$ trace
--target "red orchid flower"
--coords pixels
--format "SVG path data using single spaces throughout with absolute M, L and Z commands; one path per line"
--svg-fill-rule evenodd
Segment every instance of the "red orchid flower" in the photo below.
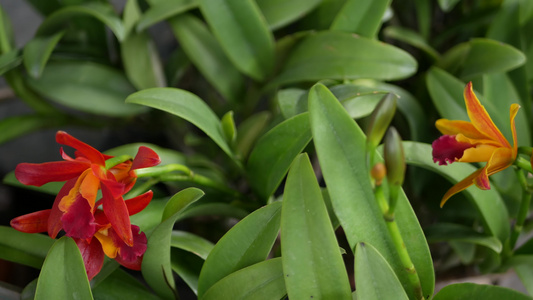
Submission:
M 451 196 L 464 190 L 474 184 L 479 188 L 485 190 L 490 188 L 489 176 L 501 171 L 512 165 L 517 156 L 517 137 L 514 120 L 520 106 L 513 103 L 510 108 L 510 121 L 513 139 L 513 147 L 507 140 L 493 122 L 489 115 L 476 96 L 470 81 L 465 88 L 464 95 L 467 111 L 470 121 L 453 121 L 445 119 L 437 120 L 436 126 L 444 135 L 433 142 L 433 160 L 441 165 L 457 161 L 462 162 L 486 162 L 485 166 L 479 169 L 449 189 L 441 201 L 441 208 Z
M 46 183 L 56 181 L 66 181 L 55 200 L 47 221 L 47 230 L 50 237 L 55 238 L 61 229 L 65 230 L 67 236 L 82 239 L 92 238 L 96 230 L 96 223 L 93 215 L 98 189 L 103 191 L 103 204 L 104 210 L 114 230 L 123 240 L 127 245 L 133 245 L 133 234 L 126 206 L 121 196 L 131 189 L 136 180 L 134 170 L 154 166 L 160 163 L 158 155 L 152 150 L 142 145 L 134 159 L 117 165 L 107 170 L 105 162 L 112 157 L 101 153 L 97 150 L 62 131 L 56 133 L 56 142 L 76 149 L 75 158 L 71 158 L 61 148 L 60 152 L 64 160 L 39 164 L 23 163 L 19 164 L 14 172 L 16 177 L 22 184 L 40 186 Z M 24 227 L 17 230 L 26 232 Z

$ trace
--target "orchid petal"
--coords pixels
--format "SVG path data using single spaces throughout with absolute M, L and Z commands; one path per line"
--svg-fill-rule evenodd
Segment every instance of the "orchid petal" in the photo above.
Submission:
M 87 175 L 90 171 L 89 168 L 78 177 L 76 183 L 68 193 L 67 195 L 62 198 L 60 203 L 59 204 L 59 209 L 63 212 L 64 212 L 68 211 L 69 207 L 75 202 L 77 198 L 81 196 L 80 193 L 80 188 L 83 182 Z
M 520 107 L 520 105 L 516 104 L 512 104 L 510 108 L 510 124 L 512 132 L 513 140 L 513 148 L 514 154 L 513 158 L 516 158 L 517 148 L 517 136 L 515 124 L 515 118 L 517 114 Z
M 152 167 L 157 165 L 161 163 L 161 159 L 160 158 L 156 152 L 149 148 L 144 146 L 140 146 L 136 155 L 134 159 L 130 170 L 133 170 L 143 168 Z
M 99 273 L 103 265 L 104 259 L 104 253 L 101 245 L 98 239 L 91 239 L 90 243 L 83 239 L 75 239 L 77 245 L 80 251 L 85 267 L 89 282 L 94 277 Z
M 119 244 L 119 248 L 118 255 L 114 258 L 117 262 L 126 267 L 133 270 L 140 270 L 143 256 L 147 248 L 147 239 L 145 233 L 140 231 L 139 227 L 133 224 L 131 227 L 133 234 L 134 243 L 131 247 L 125 244 L 120 240 L 118 236 L 114 236 L 117 244 Z
M 467 177 L 456 184 L 446 192 L 441 201 L 440 206 L 441 208 L 447 202 L 449 198 L 458 193 L 464 190 L 470 186 L 474 184 L 474 181 L 479 175 L 483 170 L 483 168 L 476 170 L 475 172 L 471 174 Z
M 53 204 L 49 218 L 48 225 L 48 234 L 51 238 L 55 239 L 57 235 L 62 228 L 61 217 L 63 216 L 63 212 L 59 209 L 59 205 L 62 199 L 69 194 L 69 192 L 73 189 L 77 181 L 77 177 L 66 182 L 61 189 L 55 199 Z
M 107 185 L 102 185 L 103 201 L 103 209 L 113 228 L 116 232 L 127 245 L 132 246 L 133 244 L 133 238 L 131 229 L 131 225 L 127 208 L 122 197 L 115 198 L 112 194 Z
M 153 191 L 149 191 L 145 193 L 133 198 L 129 199 L 125 201 L 126 207 L 127 205 L 128 212 L 130 216 L 138 213 L 144 209 L 149 204 L 151 200 L 153 195 Z
M 479 189 L 485 190 L 490 189 L 490 183 L 488 177 L 494 174 L 503 170 L 508 167 L 512 164 L 514 160 L 513 155 L 513 150 L 510 148 L 497 148 L 493 153 L 493 154 L 481 173 L 475 180 L 474 182 Z
M 78 176 L 90 167 L 88 163 L 77 161 L 58 161 L 56 162 L 51 162 L 38 164 L 28 163 L 24 163 L 18 164 L 15 170 L 15 176 L 22 184 L 36 186 L 38 187 L 50 182 L 59 182 L 68 180 Z
M 82 181 L 80 185 L 79 190 L 80 194 L 86 199 L 92 210 L 94 206 L 99 188 L 100 186 L 100 180 L 90 172 L 88 172 L 85 177 Z
M 61 218 L 62 224 L 67 236 L 75 238 L 87 239 L 92 237 L 96 230 L 96 225 L 94 217 L 91 208 L 86 199 L 81 196 L 79 193 L 75 201 L 70 205 L 69 210 L 65 212 Z
M 47 209 L 20 216 L 11 220 L 10 225 L 15 229 L 22 232 L 29 233 L 39 233 L 47 231 L 48 221 L 50 215 L 51 209 Z
M 462 157 L 465 150 L 473 146 L 473 145 L 466 143 L 458 142 L 454 136 L 444 135 L 435 140 L 432 144 L 432 149 L 433 161 L 439 163 L 439 165 L 445 165 L 448 163 L 452 163 Z
M 473 90 L 471 81 L 469 82 L 465 88 L 464 92 L 464 96 L 468 115 L 473 125 L 478 131 L 494 140 L 499 142 L 502 147 L 510 147 L 510 145 L 503 135 L 493 122 L 489 115 L 483 106 L 478 99 Z
M 438 119 L 435 124 L 436 128 L 444 135 L 453 135 L 462 134 L 467 137 L 471 139 L 491 139 L 485 135 L 477 130 L 471 122 L 459 120 Z
M 114 242 L 113 238 L 108 233 L 112 232 L 112 228 L 110 228 L 106 230 L 102 230 L 96 233 L 95 234 L 94 236 L 98 239 L 102 246 L 102 249 L 107 256 L 114 259 L 117 255 L 118 253 L 118 247 Z
M 91 146 L 73 137 L 67 133 L 63 131 L 58 131 L 56 134 L 56 142 L 60 144 L 69 146 L 77 150 L 78 153 L 89 160 L 93 163 L 98 165 L 105 166 L 105 159 L 102 153 L 97 150 Z
M 463 154 L 463 156 L 457 161 L 462 162 L 485 162 L 489 160 L 492 156 L 495 150 L 500 148 L 490 145 L 478 145 L 478 146 L 466 149 Z

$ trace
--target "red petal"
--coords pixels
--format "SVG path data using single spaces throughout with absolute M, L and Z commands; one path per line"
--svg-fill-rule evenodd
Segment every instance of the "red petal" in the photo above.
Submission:
M 133 198 L 126 200 L 125 203 L 127 207 L 130 216 L 138 213 L 144 209 L 149 204 L 151 200 L 153 195 L 153 191 L 149 191 L 145 193 Z
M 95 276 L 99 273 L 103 265 L 104 259 L 104 253 L 101 245 L 98 239 L 93 238 L 89 244 L 85 239 L 75 239 L 77 245 L 81 253 L 84 263 L 89 282 L 94 276 Z
M 75 138 L 63 131 L 58 131 L 56 134 L 56 139 L 57 143 L 69 146 L 77 150 L 80 155 L 88 159 L 93 163 L 103 166 L 105 166 L 105 160 L 103 155 L 97 150 L 91 146 Z
M 113 232 L 112 236 L 115 244 L 119 245 L 119 254 L 114 259 L 122 265 L 130 269 L 136 270 L 140 270 L 143 256 L 147 248 L 147 240 L 146 236 L 144 232 L 139 232 L 139 227 L 135 225 L 131 225 L 131 229 L 133 233 L 133 246 L 131 247 L 123 243 L 115 233 Z
M 47 228 L 48 220 L 50 215 L 51 209 L 46 209 L 48 210 L 43 210 L 20 216 L 11 220 L 10 225 L 15 229 L 22 232 L 29 233 L 35 233 L 46 232 Z
M 112 196 L 112 197 L 117 198 L 121 197 L 125 192 L 125 185 L 122 183 L 117 182 L 113 180 L 101 180 L 101 187 L 105 186 Z
M 468 143 L 458 142 L 455 138 L 455 136 L 443 135 L 433 142 L 432 145 L 433 150 L 432 153 L 433 157 L 433 161 L 439 163 L 439 165 L 445 165 L 448 163 L 452 163 L 458 159 L 462 157 L 465 150 L 472 147 L 472 145 Z
M 24 163 L 18 164 L 15 170 L 15 176 L 20 182 L 26 185 L 41 186 L 49 182 L 64 181 L 68 180 L 80 175 L 80 174 L 91 166 L 87 163 L 78 161 L 58 161 L 56 162 L 51 162 L 38 164 L 28 163 Z
M 69 207 L 67 212 L 62 215 L 61 220 L 62 224 L 67 236 L 84 239 L 91 238 L 94 234 L 96 230 L 96 225 L 94 217 L 92 212 L 91 207 L 85 198 L 84 198 L 78 193 L 74 202 Z
M 48 233 L 51 238 L 55 239 L 57 235 L 62 228 L 61 217 L 63 216 L 63 212 L 59 208 L 59 204 L 64 196 L 68 195 L 70 191 L 76 184 L 78 178 L 73 178 L 65 183 L 61 189 L 56 197 L 52 207 L 48 223 Z
M 140 147 L 139 147 L 138 151 L 133 161 L 133 163 L 130 170 L 133 170 L 143 168 L 150 167 L 158 165 L 161 161 L 157 153 L 148 147 L 142 146 Z
M 128 210 L 124 201 L 122 197 L 114 198 L 111 192 L 106 185 L 102 185 L 103 203 L 103 210 L 111 224 L 113 228 L 123 241 L 130 246 L 133 245 L 133 238 L 131 229 L 131 225 L 129 217 Z

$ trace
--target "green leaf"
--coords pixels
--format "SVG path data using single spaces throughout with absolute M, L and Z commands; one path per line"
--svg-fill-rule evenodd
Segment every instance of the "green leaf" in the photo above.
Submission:
M 300 299 L 351 299 L 351 289 L 346 271 L 339 248 L 317 180 L 307 154 L 300 154 L 293 162 L 286 181 L 282 205 L 281 228 L 282 261 L 286 287 L 289 298 Z
M 313 138 L 321 167 L 335 213 L 345 231 L 350 246 L 354 249 L 357 244 L 361 242 L 372 244 L 384 257 L 391 266 L 400 280 L 405 286 L 409 285 L 406 273 L 396 253 L 381 212 L 374 197 L 371 187 L 369 172 L 366 166 L 366 143 L 364 134 L 354 121 L 350 118 L 338 101 L 324 85 L 316 84 L 309 93 L 309 105 L 310 121 Z M 399 196 L 396 211 L 396 220 L 407 249 L 420 278 L 424 295 L 432 294 L 434 286 L 434 275 L 430 253 L 421 228 L 405 194 L 401 192 Z M 408 288 L 407 293 L 412 296 L 413 290 Z
M 127 77 L 138 90 L 156 87 L 162 87 L 166 85 L 165 77 L 162 65 L 156 48 L 153 42 L 147 33 L 143 32 L 139 33 L 132 33 L 123 41 L 121 46 L 122 60 Z
M 243 158 L 247 158 L 253 146 L 260 135 L 268 124 L 271 118 L 271 113 L 267 111 L 263 111 L 255 114 L 251 116 L 240 124 L 237 129 L 238 135 L 237 133 L 236 148 L 238 152 Z
M 177 1 L 165 1 L 154 5 L 149 8 L 143 15 L 140 19 L 136 28 L 138 32 L 143 31 L 151 26 L 155 24 L 192 9 L 198 6 L 198 0 L 179 0 Z
M 174 195 L 168 202 L 163 212 L 162 221 L 152 232 L 148 239 L 148 246 L 143 258 L 142 265 L 142 273 L 144 278 L 149 285 L 160 296 L 165 299 L 175 299 L 175 283 L 172 275 L 170 251 L 172 230 L 174 224 L 185 208 L 196 201 L 204 195 L 204 192 L 195 188 L 187 188 Z
M 22 58 L 18 50 L 14 50 L 9 52 L 8 52 L 0 56 L 0 76 L 18 66 L 19 66 L 22 61 Z
M 289 24 L 302 17 L 315 8 L 322 1 L 318 0 L 294 0 L 290 1 L 280 0 L 257 0 L 256 2 L 271 30 L 277 29 Z
M 481 190 L 474 186 L 465 190 L 465 196 L 472 200 L 479 212 L 486 229 L 486 232 L 498 238 L 502 243 L 506 241 L 510 233 L 508 220 L 509 216 L 503 201 L 497 191 L 493 189 L 489 190 Z M 456 183 L 474 172 L 476 168 L 469 164 L 461 164 L 457 163 L 446 166 L 439 166 L 432 161 L 432 145 L 414 142 L 403 142 L 406 163 L 428 169 L 441 175 L 453 183 Z
M 183 14 L 169 20 L 170 26 L 187 55 L 209 83 L 213 85 L 222 96 L 229 100 L 234 101 L 238 100 L 243 92 L 244 88 L 244 81 L 243 77 L 227 57 L 221 46 L 202 21 L 190 14 Z
M 28 42 L 24 48 L 23 55 L 24 64 L 29 74 L 33 77 L 38 78 L 40 77 L 47 62 L 54 48 L 66 32 L 62 31 L 50 36 L 36 37 Z
M 33 190 L 45 193 L 52 195 L 57 195 L 64 184 L 63 182 L 50 182 L 45 184 L 40 187 L 31 186 L 22 184 L 17 180 L 15 176 L 14 171 L 13 171 L 9 173 L 3 178 L 3 183 L 5 184 L 14 186 L 26 189 Z
M 507 263 L 509 266 L 513 267 L 515 271 L 519 277 L 524 286 L 530 295 L 533 295 L 533 255 L 513 255 Z
M 375 39 L 381 25 L 383 17 L 387 8 L 389 7 L 391 0 L 347 0 L 344 4 L 342 8 L 336 16 L 331 25 L 329 30 L 345 31 L 355 33 L 362 36 Z
M 53 244 L 44 262 L 38 279 L 35 297 L 36 300 L 61 299 L 93 299 L 83 260 L 80 252 L 74 240 L 68 237 L 62 237 Z
M 13 30 L 11 22 L 9 19 L 9 17 L 3 8 L 0 5 L 0 53 L 5 54 L 14 50 L 15 48 L 15 44 Z
M 0 226 L 0 236 L 3 236 L 0 240 L 0 258 L 4 260 L 11 261 L 37 268 L 41 268 L 46 255 L 53 244 L 54 240 L 45 235 L 35 234 L 31 234 L 20 232 L 10 227 L 4 226 Z
M 324 79 L 336 79 L 343 80 L 347 79 L 368 78 L 387 80 L 392 80 L 406 78 L 413 74 L 417 68 L 417 63 L 411 55 L 396 47 L 363 37 L 359 37 L 349 33 L 326 31 L 310 35 L 297 45 L 290 55 L 281 73 L 270 85 L 277 85 L 305 81 L 316 81 Z
M 195 95 L 187 91 L 173 88 L 153 88 L 137 92 L 127 97 L 126 103 L 132 103 L 139 104 L 162 110 L 170 113 L 189 121 L 203 131 L 229 156 L 233 158 L 233 154 L 224 136 L 220 121 L 208 105 Z
M 35 131 L 42 129 L 56 127 L 66 124 L 67 120 L 61 116 L 33 115 L 26 115 L 22 116 L 16 116 L 3 118 L 0 122 L 0 132 L 2 132 L 2 135 L 0 135 L 0 144 L 4 143 L 8 141 Z
M 222 117 L 221 122 L 222 129 L 227 142 L 229 145 L 233 145 L 235 143 L 236 139 L 237 132 L 235 124 L 233 117 L 233 111 L 229 111 Z
M 205 262 L 199 277 L 198 290 L 199 299 L 205 296 L 203 295 L 214 286 L 216 282 L 238 270 L 262 261 L 266 259 L 278 234 L 280 223 L 281 202 L 275 202 L 253 212 L 230 229 L 217 243 L 210 253 Z M 244 291 L 245 281 L 241 281 L 240 289 L 235 289 L 235 291 Z M 235 299 L 233 296 L 228 299 Z
M 300 89 L 296 88 L 290 88 L 286 89 L 282 89 L 277 92 L 277 99 L 278 103 L 281 113 L 285 119 L 288 119 L 295 116 L 299 114 L 307 111 L 307 98 L 308 94 L 307 90 Z
M 171 246 L 185 250 L 194 254 L 205 260 L 211 251 L 214 246 L 214 244 L 207 240 L 201 237 L 191 233 L 183 231 L 179 231 L 173 230 L 171 237 Z
M 224 50 L 237 69 L 246 74 L 259 81 L 265 80 L 271 71 L 274 64 L 274 38 L 272 34 L 268 29 L 266 22 L 255 2 L 250 0 L 245 1 L 213 0 L 199 0 L 200 9 L 208 24 Z
M 214 215 L 219 216 L 224 216 L 238 219 L 242 219 L 248 215 L 247 211 L 243 209 L 229 204 L 223 203 L 207 203 L 188 208 L 179 218 L 180 221 L 186 218 L 198 216 Z
M 499 254 L 502 250 L 502 243 L 495 237 L 480 233 L 469 227 L 457 224 L 447 223 L 437 223 L 425 228 L 424 232 L 429 243 L 433 243 L 445 241 L 457 241 L 481 245 L 490 248 Z
M 132 300 L 156 300 L 160 299 L 147 289 L 141 282 L 137 280 L 125 271 L 120 269 L 117 269 L 105 279 L 105 280 L 92 290 L 94 297 L 99 300 L 127 299 Z
M 463 91 L 465 87 L 464 83 L 443 70 L 433 66 L 428 72 L 426 76 L 426 84 L 433 103 L 439 112 L 440 116 L 447 119 L 469 121 L 469 118 L 466 112 L 463 95 Z
M 114 33 L 118 40 L 121 41 L 125 38 L 126 33 L 122 22 L 115 12 L 113 8 L 110 4 L 104 3 L 93 2 L 91 3 L 86 3 L 82 5 L 74 5 L 66 6 L 56 11 L 47 17 L 41 24 L 37 30 L 36 36 L 44 36 L 53 34 L 60 30 L 67 21 L 74 20 L 80 16 L 90 16 L 96 18 L 104 24 L 108 26 L 110 30 Z
M 131 223 L 136 225 L 140 227 L 141 231 L 147 233 L 160 224 L 160 219 L 168 199 L 152 199 L 149 205 L 142 211 L 130 217 Z
M 383 30 L 383 34 L 388 37 L 404 42 L 425 52 L 427 54 L 433 59 L 436 60 L 440 58 L 440 54 L 432 47 L 431 47 L 423 37 L 416 32 L 409 29 L 395 26 L 389 26 Z
M 355 252 L 355 282 L 357 286 L 356 293 L 358 299 L 409 299 L 406 294 L 400 282 L 391 267 L 384 258 L 371 244 L 360 242 L 357 246 Z
M 300 114 L 279 124 L 264 135 L 259 139 L 251 153 L 248 161 L 247 170 L 251 186 L 263 200 L 268 199 L 275 191 L 283 179 L 295 157 L 304 149 L 311 139 L 311 134 L 308 114 Z
M 123 74 L 109 67 L 91 62 L 64 62 L 60 63 L 49 63 L 39 79 L 28 78 L 28 82 L 30 86 L 40 93 L 54 101 L 65 106 L 87 112 L 100 115 L 116 117 L 131 116 L 145 111 L 144 108 L 133 105 L 125 104 L 124 99 L 135 90 Z
M 456 46 L 443 55 L 442 59 L 438 64 L 438 66 L 447 70 L 465 80 L 487 73 L 496 72 L 505 72 L 517 68 L 525 63 L 526 59 L 524 54 L 512 46 L 494 40 L 477 38 L 467 42 Z
M 433 299 L 434 300 L 499 300 L 503 299 L 524 300 L 529 300 L 533 299 L 523 294 L 511 289 L 498 286 L 488 285 L 483 285 L 471 283 L 459 283 L 446 286 L 437 293 Z
M 198 280 L 204 261 L 203 259 L 190 252 L 185 251 L 177 248 L 172 248 L 171 253 L 171 266 L 173 271 L 177 273 L 180 278 L 188 285 L 195 294 L 197 294 L 198 286 Z
M 213 285 L 200 299 L 205 300 L 218 300 L 223 294 L 225 299 L 243 300 L 248 299 L 260 300 L 277 299 L 281 299 L 286 294 L 281 262 L 281 258 L 275 258 L 266 261 L 260 262 L 230 274 Z

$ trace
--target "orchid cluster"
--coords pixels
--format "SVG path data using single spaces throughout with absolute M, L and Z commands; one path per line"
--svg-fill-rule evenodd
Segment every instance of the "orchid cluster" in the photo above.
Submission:
M 143 255 L 147 247 L 147 236 L 135 225 L 131 224 L 129 216 L 142 211 L 151 201 L 153 193 L 150 191 L 125 201 L 123 196 L 130 191 L 138 179 L 134 170 L 155 166 L 161 162 L 159 156 L 150 148 L 142 146 L 134 158 L 124 157 L 114 157 L 103 153 L 60 130 L 56 135 L 57 143 L 76 149 L 75 158 L 69 157 L 61 147 L 60 151 L 63 161 L 50 162 L 38 164 L 26 163 L 19 164 L 15 171 L 16 178 L 25 185 L 40 186 L 49 182 L 57 182 L 66 181 L 56 197 L 51 209 L 39 211 L 18 217 L 11 221 L 11 226 L 19 231 L 29 233 L 47 232 L 51 238 L 56 238 L 61 230 L 68 236 L 75 240 L 82 255 L 89 280 L 99 273 L 104 261 L 104 254 L 130 269 L 140 270 Z M 97 199 L 101 193 L 101 198 Z

